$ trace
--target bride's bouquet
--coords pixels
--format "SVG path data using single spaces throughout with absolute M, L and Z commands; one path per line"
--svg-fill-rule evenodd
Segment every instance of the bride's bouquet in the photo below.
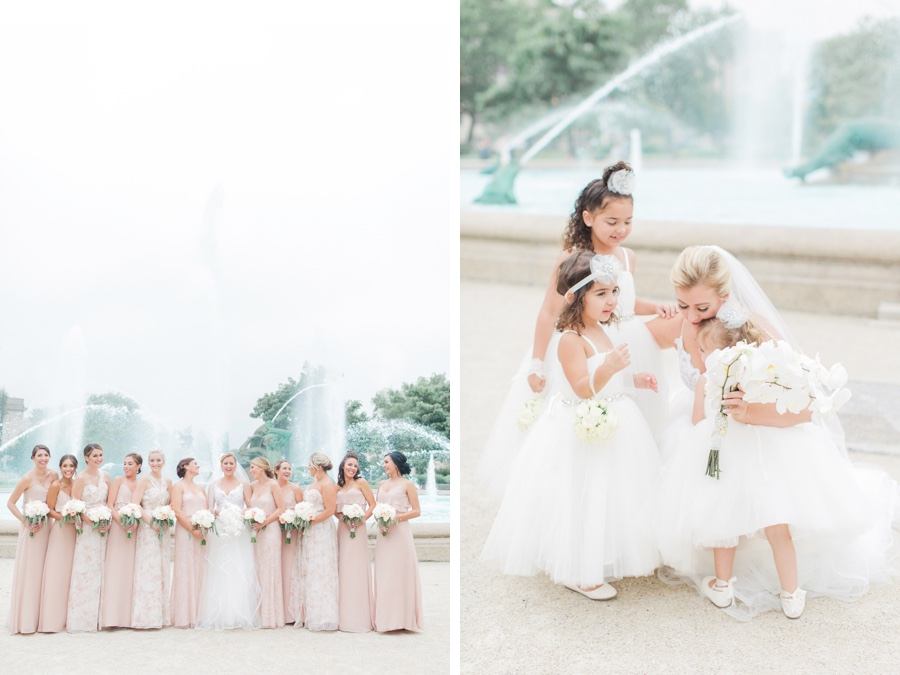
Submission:
M 292 544 L 292 531 L 297 529 L 295 522 L 297 516 L 295 510 L 292 508 L 287 508 L 279 517 L 280 526 L 284 534 L 284 543 L 288 544 Z
M 216 519 L 213 513 L 206 509 L 200 509 L 192 514 L 191 519 L 192 528 L 198 530 L 201 535 L 201 546 L 207 546 L 206 537 L 211 530 L 215 531 Z
M 153 509 L 152 516 L 152 522 L 158 529 L 158 538 L 162 539 L 164 531 L 175 525 L 176 519 L 174 511 L 169 505 L 162 505 Z
M 521 431 L 525 431 L 538 419 L 544 400 L 544 395 L 537 395 L 530 398 L 523 403 L 517 422 L 518 426 Z
M 39 500 L 31 500 L 24 505 L 24 515 L 26 520 L 32 528 L 47 521 L 48 515 L 50 510 L 48 505 L 44 502 Z M 29 537 L 34 537 L 34 530 L 29 531 Z
M 266 514 L 261 508 L 255 507 L 250 507 L 244 511 L 243 518 L 246 525 L 250 528 L 251 536 L 251 543 L 257 543 L 257 530 L 253 529 L 253 524 L 262 524 L 266 519 Z
M 302 536 L 306 530 L 310 527 L 312 521 L 319 513 L 318 509 L 310 502 L 299 502 L 294 508 L 295 515 L 294 528 L 298 530 Z
M 379 527 L 382 536 L 387 536 L 390 526 L 395 523 L 397 513 L 395 507 L 386 503 L 377 503 L 373 510 L 372 514 Z
M 127 538 L 132 538 L 132 532 L 129 528 L 139 522 L 142 517 L 142 510 L 140 506 L 134 503 L 130 503 L 123 506 L 119 511 L 120 520 L 122 527 L 129 531 L 127 533 Z
M 598 400 L 588 399 L 578 403 L 575 412 L 575 428 L 576 434 L 580 439 L 590 442 L 598 442 L 610 439 L 616 430 L 618 420 L 610 413 L 609 406 Z
M 350 531 L 350 537 L 351 539 L 356 537 L 356 529 L 363 521 L 365 514 L 365 510 L 358 504 L 348 504 L 343 507 L 342 516 L 342 520 L 348 527 Z
M 83 533 L 83 523 L 82 518 L 86 509 L 86 505 L 84 501 L 75 499 L 71 499 L 65 503 L 61 512 L 63 517 L 60 523 L 60 527 L 65 523 L 75 523 L 76 534 L 79 535 Z
M 106 532 L 99 528 L 105 528 L 111 523 L 112 517 L 111 509 L 104 505 L 99 505 L 93 507 L 86 512 L 86 516 L 94 523 L 92 529 L 97 530 L 101 537 L 105 537 Z
M 242 536 L 245 531 L 245 526 L 241 509 L 233 503 L 225 503 L 216 516 L 215 532 L 218 537 L 227 538 Z
M 710 409 L 718 408 L 706 473 L 709 477 L 720 478 L 719 453 L 722 437 L 727 433 L 728 417 L 724 411 L 723 400 L 725 393 L 740 390 L 744 392 L 744 401 L 748 403 L 774 403 L 778 414 L 797 413 L 810 409 L 814 420 L 838 410 L 850 397 L 850 392 L 844 386 L 847 381 L 847 372 L 840 363 L 826 369 L 817 356 L 813 359 L 795 350 L 786 342 L 769 340 L 757 346 L 741 342 L 734 346 L 715 351 L 706 359 L 707 379 L 705 393 L 707 405 Z

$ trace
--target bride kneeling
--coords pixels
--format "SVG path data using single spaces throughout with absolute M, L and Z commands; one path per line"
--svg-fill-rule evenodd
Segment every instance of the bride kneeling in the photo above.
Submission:
M 246 474 L 233 453 L 225 453 L 220 458 L 220 471 L 215 473 L 207 489 L 208 502 L 216 517 L 216 535 L 209 538 L 206 576 L 201 594 L 198 627 L 208 629 L 256 628 L 260 593 L 256 574 L 253 547 L 243 521 L 243 513 L 246 505 L 245 490 L 249 483 Z

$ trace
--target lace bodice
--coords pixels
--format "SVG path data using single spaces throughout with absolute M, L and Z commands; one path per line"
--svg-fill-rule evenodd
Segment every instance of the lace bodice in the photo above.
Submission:
M 352 487 L 345 490 L 337 492 L 336 501 L 336 512 L 343 513 L 343 507 L 352 504 L 356 504 L 360 506 L 365 510 L 369 507 L 361 490 L 355 487 Z
M 253 495 L 250 500 L 252 508 L 253 507 L 262 509 L 267 516 L 271 514 L 276 510 L 277 506 L 270 489 L 259 494 Z
M 678 362 L 680 376 L 685 385 L 692 391 L 693 391 L 701 374 L 699 370 L 693 365 L 690 353 L 685 350 L 682 337 L 678 336 L 674 341 Z
M 317 487 L 311 485 L 304 490 L 303 501 L 314 505 L 318 512 L 324 511 L 324 501 L 322 496 Z
M 87 509 L 100 505 L 105 505 L 108 497 L 108 485 L 103 475 L 100 475 L 97 486 L 86 481 L 82 495 L 82 499 L 85 503 Z
M 244 507 L 244 484 L 239 484 L 234 488 L 227 492 L 220 487 L 220 483 L 216 482 L 213 486 L 212 495 L 213 507 L 216 513 L 221 513 L 223 509 L 230 507 L 235 507 L 243 511 Z
M 410 511 L 412 508 L 407 495 L 405 482 L 401 482 L 392 486 L 385 485 L 379 486 L 378 497 L 378 501 L 389 504 L 396 509 L 398 513 L 404 513 Z
M 170 499 L 165 480 L 157 480 L 151 476 L 149 479 L 149 485 L 145 490 L 142 499 L 142 508 L 151 510 L 161 506 L 169 504 Z

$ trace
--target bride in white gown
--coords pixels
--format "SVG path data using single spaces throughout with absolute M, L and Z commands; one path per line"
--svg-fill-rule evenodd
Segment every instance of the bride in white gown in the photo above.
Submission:
M 198 627 L 208 629 L 256 628 L 260 593 L 255 568 L 253 545 L 242 518 L 245 507 L 245 489 L 249 483 L 246 474 L 232 453 L 224 453 L 220 459 L 220 471 L 216 471 L 207 488 L 208 503 L 216 516 L 217 534 L 208 538 L 207 570 L 200 601 Z

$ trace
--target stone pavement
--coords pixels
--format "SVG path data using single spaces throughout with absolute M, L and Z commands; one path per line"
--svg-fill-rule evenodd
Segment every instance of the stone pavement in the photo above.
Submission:
M 858 603 L 842 604 L 825 598 L 811 600 L 802 619 L 793 622 L 771 611 L 747 623 L 736 622 L 685 587 L 671 588 L 650 577 L 618 583 L 619 598 L 607 603 L 592 602 L 553 584 L 545 577 L 507 577 L 477 560 L 498 504 L 481 487 L 477 475 L 478 457 L 511 376 L 530 343 L 534 317 L 541 300 L 542 288 L 464 281 L 461 286 L 461 422 L 462 429 L 461 532 L 461 666 L 464 673 L 568 672 L 661 673 L 806 673 L 839 672 L 900 673 L 900 583 L 877 587 Z M 825 362 L 843 361 L 851 375 L 854 395 L 845 417 L 849 446 L 878 452 L 853 452 L 853 459 L 875 462 L 900 480 L 900 323 L 853 318 L 792 313 L 786 316 L 799 342 L 819 350 Z

